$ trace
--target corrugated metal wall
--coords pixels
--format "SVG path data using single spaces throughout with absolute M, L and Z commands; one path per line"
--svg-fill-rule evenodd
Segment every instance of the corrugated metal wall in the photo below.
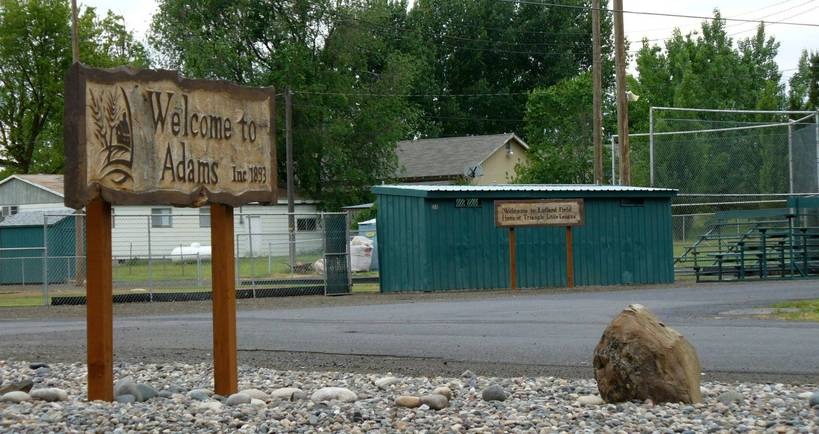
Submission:
M 425 248 L 428 244 L 427 233 L 428 224 L 423 199 L 414 197 L 394 196 L 387 198 L 379 196 L 377 203 L 378 210 L 377 231 L 379 242 L 378 249 L 380 269 L 378 275 L 388 278 L 387 286 L 392 291 L 409 291 L 426 290 L 430 289 L 429 256 Z M 391 248 L 383 248 L 381 243 L 386 243 Z M 384 289 L 384 277 L 381 277 L 381 284 Z
M 0 250 L 0 284 L 38 284 L 43 283 L 43 256 L 44 252 L 43 233 L 43 226 L 12 226 L 0 228 L 0 248 L 7 249 L 34 248 L 25 250 Z M 48 254 L 49 258 L 48 269 L 49 283 L 61 283 L 73 277 L 76 266 L 74 264 L 74 218 L 65 218 L 50 226 L 48 232 L 49 239 Z
M 430 199 L 408 196 L 378 195 L 378 227 L 381 287 L 383 292 L 406 291 L 430 291 L 454 289 L 484 289 L 509 287 L 508 230 L 495 227 L 494 218 L 494 199 L 482 198 L 478 208 L 455 208 L 455 199 Z M 624 204 L 619 198 L 585 198 L 585 225 L 573 228 L 574 242 L 575 279 L 577 285 L 600 285 L 673 282 L 673 253 L 670 202 L 669 198 L 644 198 L 641 206 L 634 206 L 633 200 Z M 557 287 L 566 285 L 565 228 L 559 227 L 517 228 L 517 266 L 519 287 Z

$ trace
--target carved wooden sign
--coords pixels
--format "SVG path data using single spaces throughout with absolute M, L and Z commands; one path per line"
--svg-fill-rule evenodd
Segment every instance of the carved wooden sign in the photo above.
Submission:
M 189 80 L 180 78 L 175 71 L 125 69 L 99 70 L 76 64 L 70 68 L 66 78 L 64 133 L 65 145 L 65 204 L 79 209 L 98 196 L 111 203 L 127 205 L 168 204 L 183 206 L 197 206 L 214 203 L 236 206 L 251 202 L 272 203 L 276 201 L 275 91 L 271 88 L 247 88 L 223 81 Z
M 562 199 L 558 200 L 523 200 L 495 201 L 495 219 L 497 227 L 546 226 L 575 226 L 584 224 L 584 208 L 582 199 Z

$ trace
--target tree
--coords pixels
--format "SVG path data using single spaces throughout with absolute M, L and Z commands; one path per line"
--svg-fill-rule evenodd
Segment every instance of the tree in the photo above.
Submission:
M 329 209 L 370 200 L 370 187 L 394 175 L 396 169 L 395 144 L 415 129 L 415 111 L 406 98 L 421 68 L 418 59 L 401 49 L 401 35 L 406 23 L 407 3 L 383 0 L 337 2 L 328 0 L 284 0 L 192 3 L 180 0 L 162 1 L 152 24 L 151 40 L 170 66 L 177 67 L 188 76 L 225 79 L 248 85 L 296 88 L 294 99 L 294 135 L 297 188 Z M 279 173 L 284 174 L 284 142 L 279 140 Z
M 528 99 L 526 115 L 526 134 L 530 148 L 528 165 L 518 168 L 516 182 L 531 183 L 592 183 L 592 132 L 593 112 L 588 105 L 592 98 L 592 80 L 589 72 L 562 81 L 550 87 L 537 89 L 532 92 Z
M 819 52 L 809 52 L 803 49 L 798 63 L 797 72 L 790 78 L 789 83 L 788 103 L 790 110 L 816 110 L 819 106 Z
M 640 103 L 630 106 L 630 131 L 649 131 L 648 107 L 658 106 L 727 109 L 754 109 L 773 110 L 785 108 L 785 95 L 775 58 L 779 43 L 765 33 L 765 25 L 760 25 L 754 35 L 736 42 L 726 33 L 726 23 L 716 10 L 713 20 L 702 23 L 701 32 L 685 35 L 676 28 L 663 49 L 644 40 L 636 58 L 639 78 L 630 84 L 634 93 L 640 95 Z M 782 172 L 784 161 L 781 157 L 780 141 L 763 128 L 749 132 L 708 133 L 666 137 L 661 140 L 669 146 L 657 146 L 656 153 L 658 182 L 663 186 L 681 188 L 688 192 L 737 192 L 782 191 L 784 178 L 774 175 Z M 678 129 L 683 125 L 690 130 L 734 126 L 762 119 L 753 115 L 724 117 L 719 115 L 676 111 L 671 117 L 655 112 L 655 131 Z M 648 149 L 644 142 L 632 141 L 633 172 L 641 184 L 648 181 Z
M 0 9 L 0 165 L 6 173 L 57 172 L 62 171 L 63 161 L 62 126 L 63 102 L 63 78 L 71 60 L 70 23 L 70 9 L 66 0 L 32 0 L 28 1 L 5 1 Z M 80 49 L 83 61 L 91 66 L 111 66 L 124 64 L 147 65 L 147 57 L 143 48 L 124 27 L 122 18 L 109 12 L 104 18 L 99 18 L 93 8 L 85 8 L 79 18 Z
M 437 98 L 429 97 L 418 101 L 424 121 L 418 136 L 448 136 L 513 132 L 522 133 L 525 129 L 523 120 L 528 92 L 536 88 L 545 88 L 589 70 L 592 65 L 590 0 L 568 2 L 580 8 L 547 7 L 532 3 L 501 2 L 494 0 L 418 0 L 409 15 L 410 35 L 421 44 L 416 48 L 428 61 L 428 70 L 414 88 L 416 94 L 444 95 Z M 600 22 L 606 81 L 610 80 L 612 69 L 611 17 L 604 13 Z

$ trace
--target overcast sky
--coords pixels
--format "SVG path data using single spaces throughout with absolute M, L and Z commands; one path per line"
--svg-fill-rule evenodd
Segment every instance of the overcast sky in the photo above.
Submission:
M 659 12 L 687 15 L 710 16 L 715 8 L 719 8 L 725 18 L 762 19 L 769 21 L 789 21 L 819 24 L 819 0 L 726 0 L 716 1 L 690 0 L 667 3 L 655 0 L 624 0 L 624 10 Z M 799 55 L 803 49 L 819 50 L 819 27 L 808 27 L 784 25 L 769 25 L 767 31 L 781 44 L 777 61 L 785 79 L 792 75 L 797 64 Z M 636 48 L 643 37 L 650 39 L 659 39 L 668 37 L 674 27 L 679 27 L 685 34 L 699 29 L 702 20 L 694 19 L 626 14 L 624 23 L 627 37 L 632 43 L 632 47 Z M 81 5 L 94 6 L 101 10 L 109 9 L 124 17 L 127 27 L 135 32 L 138 38 L 142 39 L 147 31 L 152 16 L 156 9 L 156 0 L 78 0 Z M 727 30 L 736 39 L 748 37 L 756 30 L 756 24 L 729 22 Z M 662 45 L 662 40 L 654 42 Z

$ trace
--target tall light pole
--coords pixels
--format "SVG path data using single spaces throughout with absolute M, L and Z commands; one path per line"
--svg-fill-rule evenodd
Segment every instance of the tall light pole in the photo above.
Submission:
M 616 74 L 618 129 L 618 141 L 620 152 L 620 183 L 623 185 L 631 185 L 629 153 L 628 120 L 628 102 L 626 98 L 626 75 L 625 70 L 626 56 L 624 42 L 623 7 L 623 0 L 613 0 L 614 10 L 615 50 Z

